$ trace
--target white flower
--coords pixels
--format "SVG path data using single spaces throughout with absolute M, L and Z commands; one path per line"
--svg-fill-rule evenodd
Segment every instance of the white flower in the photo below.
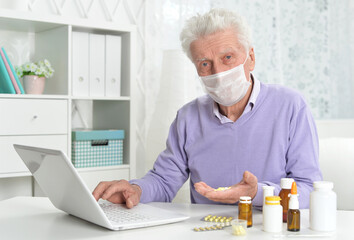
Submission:
M 51 66 L 50 62 L 46 59 L 45 58 L 44 63 L 47 67 L 51 67 Z
M 15 70 L 17 75 L 19 76 L 17 77 L 22 77 L 23 73 L 22 67 L 20 66 L 15 66 Z
M 30 67 L 30 71 L 33 72 L 35 72 L 37 69 L 38 68 L 36 64 L 32 63 L 31 63 Z
M 33 63 L 27 63 L 23 65 L 23 70 L 26 71 L 31 71 L 31 64 Z
M 40 66 L 40 70 L 42 74 L 46 72 L 47 71 L 45 66 Z
M 38 61 L 38 66 L 40 66 L 40 67 L 45 65 L 44 61 L 42 60 L 40 61 Z
M 16 66 L 16 74 L 20 77 L 22 77 L 24 75 L 33 75 L 44 76 L 47 78 L 52 77 L 54 72 L 54 70 L 51 66 L 50 62 L 46 59 L 42 60 L 41 60 L 35 63 L 34 62 L 30 62 L 26 63 L 21 66 Z
M 41 69 L 39 68 L 38 67 L 34 73 L 37 75 L 41 75 L 42 73 Z

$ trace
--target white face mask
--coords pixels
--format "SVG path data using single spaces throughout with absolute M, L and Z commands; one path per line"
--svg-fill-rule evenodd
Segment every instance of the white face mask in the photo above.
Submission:
M 201 82 L 205 92 L 215 101 L 220 104 L 224 106 L 231 106 L 235 104 L 241 100 L 246 94 L 249 87 L 251 83 L 247 79 L 244 70 L 244 64 L 248 58 L 248 56 L 244 63 L 229 70 L 211 75 L 207 76 L 200 77 Z

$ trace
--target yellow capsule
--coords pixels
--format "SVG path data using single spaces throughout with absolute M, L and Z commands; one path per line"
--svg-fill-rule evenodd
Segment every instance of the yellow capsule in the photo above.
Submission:
M 218 228 L 214 226 L 210 228 L 214 229 L 212 230 L 216 230 Z
M 208 221 L 209 217 L 205 217 L 204 220 L 204 221 Z
M 201 231 L 205 231 L 205 228 L 201 227 L 198 229 Z
M 198 231 L 197 232 L 201 230 L 198 228 L 194 228 L 194 231 Z
M 216 228 L 220 230 L 224 228 L 221 226 L 216 226 Z
M 207 227 L 204 229 L 208 230 L 211 230 L 211 227 Z
M 222 222 L 226 221 L 224 219 L 220 219 L 220 222 L 224 223 Z

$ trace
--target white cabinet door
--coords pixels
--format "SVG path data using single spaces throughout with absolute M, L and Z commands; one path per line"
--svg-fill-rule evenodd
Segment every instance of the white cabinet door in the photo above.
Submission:
M 96 34 L 90 34 L 89 39 L 89 88 L 90 96 L 95 96 L 102 97 L 104 96 L 105 88 L 104 77 L 105 79 L 105 36 Z
M 121 37 L 119 36 L 106 35 L 106 89 L 105 94 L 106 96 L 117 97 L 121 96 L 121 61 Z
M 73 96 L 89 96 L 89 34 L 80 32 L 72 32 L 72 92 Z
M 68 115 L 67 100 L 29 99 L 0 99 L 0 135 L 23 135 L 54 134 L 68 134 Z
M 67 154 L 68 147 L 67 142 L 68 135 L 40 135 L 38 136 L 0 136 L 0 151 L 1 155 L 0 160 L 0 177 L 6 176 L 6 174 L 12 174 L 29 173 L 27 168 L 15 150 L 13 144 L 29 145 L 31 146 L 49 148 L 62 150 L 62 151 Z

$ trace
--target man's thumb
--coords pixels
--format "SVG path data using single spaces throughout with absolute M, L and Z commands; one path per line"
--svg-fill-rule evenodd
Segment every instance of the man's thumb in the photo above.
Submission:
M 252 172 L 246 171 L 245 171 L 243 175 L 243 181 L 245 184 L 256 185 L 258 181 L 256 176 L 251 173 Z

